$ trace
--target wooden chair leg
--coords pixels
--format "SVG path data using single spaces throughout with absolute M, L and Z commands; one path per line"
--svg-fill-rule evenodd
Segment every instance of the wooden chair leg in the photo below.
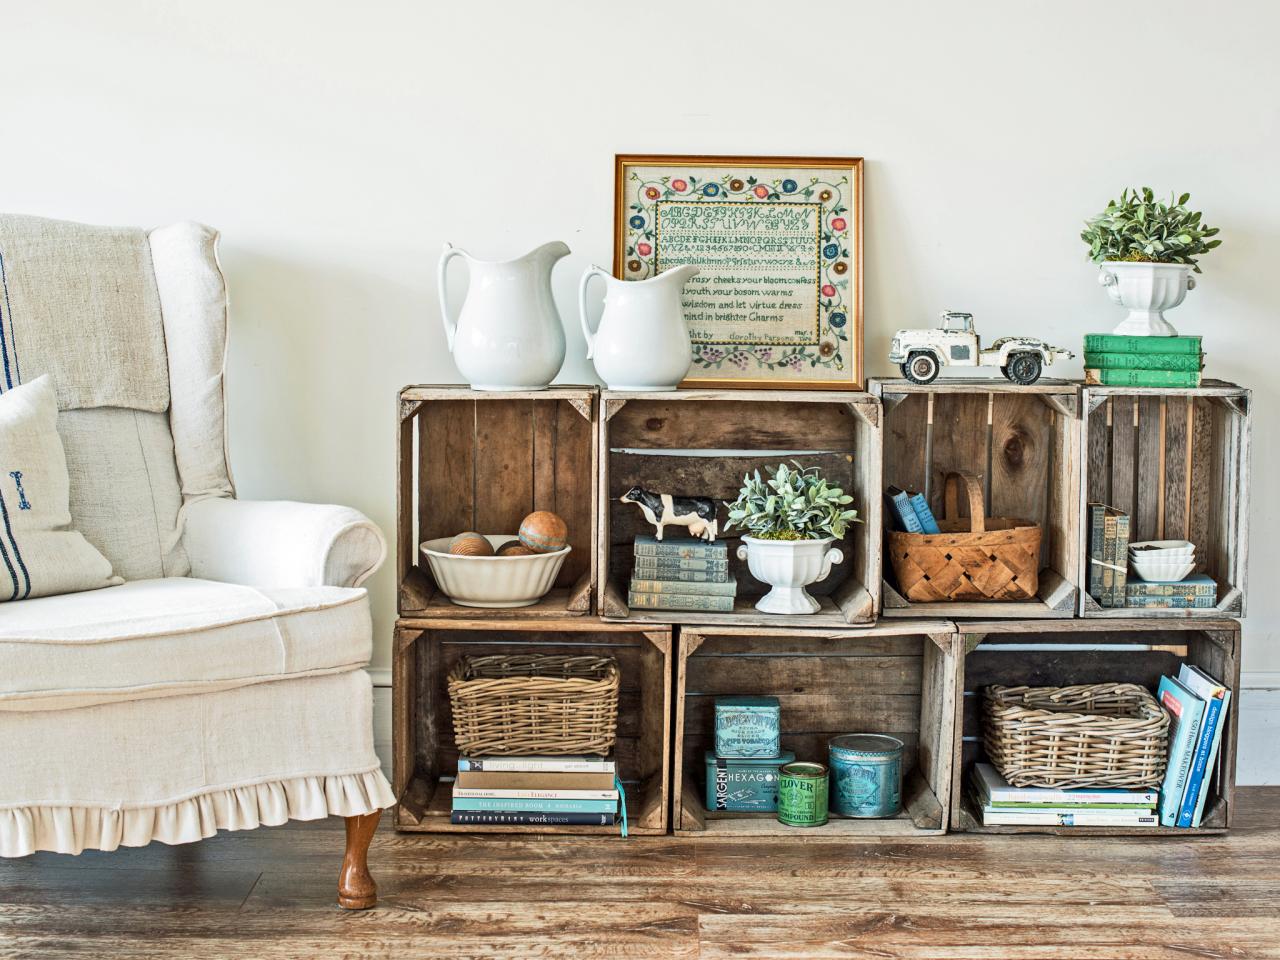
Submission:
M 338 886 L 338 902 L 341 907 L 354 910 L 372 908 L 377 902 L 376 885 L 367 867 L 367 853 L 381 814 L 380 809 L 369 814 L 345 817 L 346 849 Z

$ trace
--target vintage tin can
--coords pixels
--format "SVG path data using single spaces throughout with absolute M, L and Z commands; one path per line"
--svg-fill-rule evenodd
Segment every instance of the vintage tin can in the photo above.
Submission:
M 717 755 L 723 758 L 775 758 L 781 753 L 779 699 L 771 696 L 734 696 L 715 698 L 715 739 Z
M 902 761 L 903 742 L 893 737 L 876 734 L 852 734 L 833 738 L 829 744 L 829 755 L 831 787 L 831 808 L 839 815 L 858 818 L 885 818 L 897 816 L 901 809 Z
M 779 773 L 780 766 L 795 761 L 794 753 L 786 752 L 775 758 L 721 758 L 709 749 L 704 758 L 706 773 L 706 807 L 709 811 L 774 813 L 777 809 Z
M 822 763 L 797 762 L 784 765 L 780 771 L 778 803 L 778 821 L 786 825 L 801 827 L 820 826 L 828 822 L 828 771 Z

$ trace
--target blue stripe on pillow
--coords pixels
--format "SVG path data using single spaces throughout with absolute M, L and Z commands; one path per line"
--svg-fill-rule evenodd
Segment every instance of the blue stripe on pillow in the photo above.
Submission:
M 10 544 L 12 548 L 13 557 L 21 571 L 25 584 L 25 589 L 22 594 L 21 598 L 17 598 L 18 586 L 17 578 L 14 574 L 14 595 L 13 599 L 25 599 L 31 595 L 31 581 L 30 576 L 13 533 L 6 503 L 2 492 L 0 492 L 0 515 Z M 9 572 L 14 573 L 12 565 Z

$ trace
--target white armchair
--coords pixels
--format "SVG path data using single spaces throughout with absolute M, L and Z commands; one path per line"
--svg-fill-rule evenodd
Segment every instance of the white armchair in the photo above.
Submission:
M 195 841 L 228 830 L 336 815 L 347 817 L 347 849 L 339 884 L 339 903 L 352 909 L 373 906 L 376 895 L 365 857 L 380 811 L 394 801 L 373 749 L 371 683 L 365 671 L 373 637 L 365 581 L 386 559 L 382 533 L 359 512 L 339 506 L 236 500 L 226 461 L 223 394 L 227 299 L 212 229 L 188 222 L 148 232 L 3 215 L 0 220 L 0 391 L 49 373 L 59 394 L 59 425 L 71 478 L 71 524 L 108 558 L 124 584 L 87 592 L 0 603 L 0 856 Z

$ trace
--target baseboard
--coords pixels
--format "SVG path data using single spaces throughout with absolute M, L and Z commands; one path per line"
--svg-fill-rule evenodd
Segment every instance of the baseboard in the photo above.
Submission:
M 1280 755 L 1273 747 L 1280 738 L 1280 671 L 1259 671 L 1242 674 L 1240 698 L 1240 728 L 1237 782 L 1249 785 L 1280 785 Z M 374 709 L 375 747 L 386 771 L 390 776 L 392 714 L 390 680 L 390 669 L 369 669 L 374 685 Z

